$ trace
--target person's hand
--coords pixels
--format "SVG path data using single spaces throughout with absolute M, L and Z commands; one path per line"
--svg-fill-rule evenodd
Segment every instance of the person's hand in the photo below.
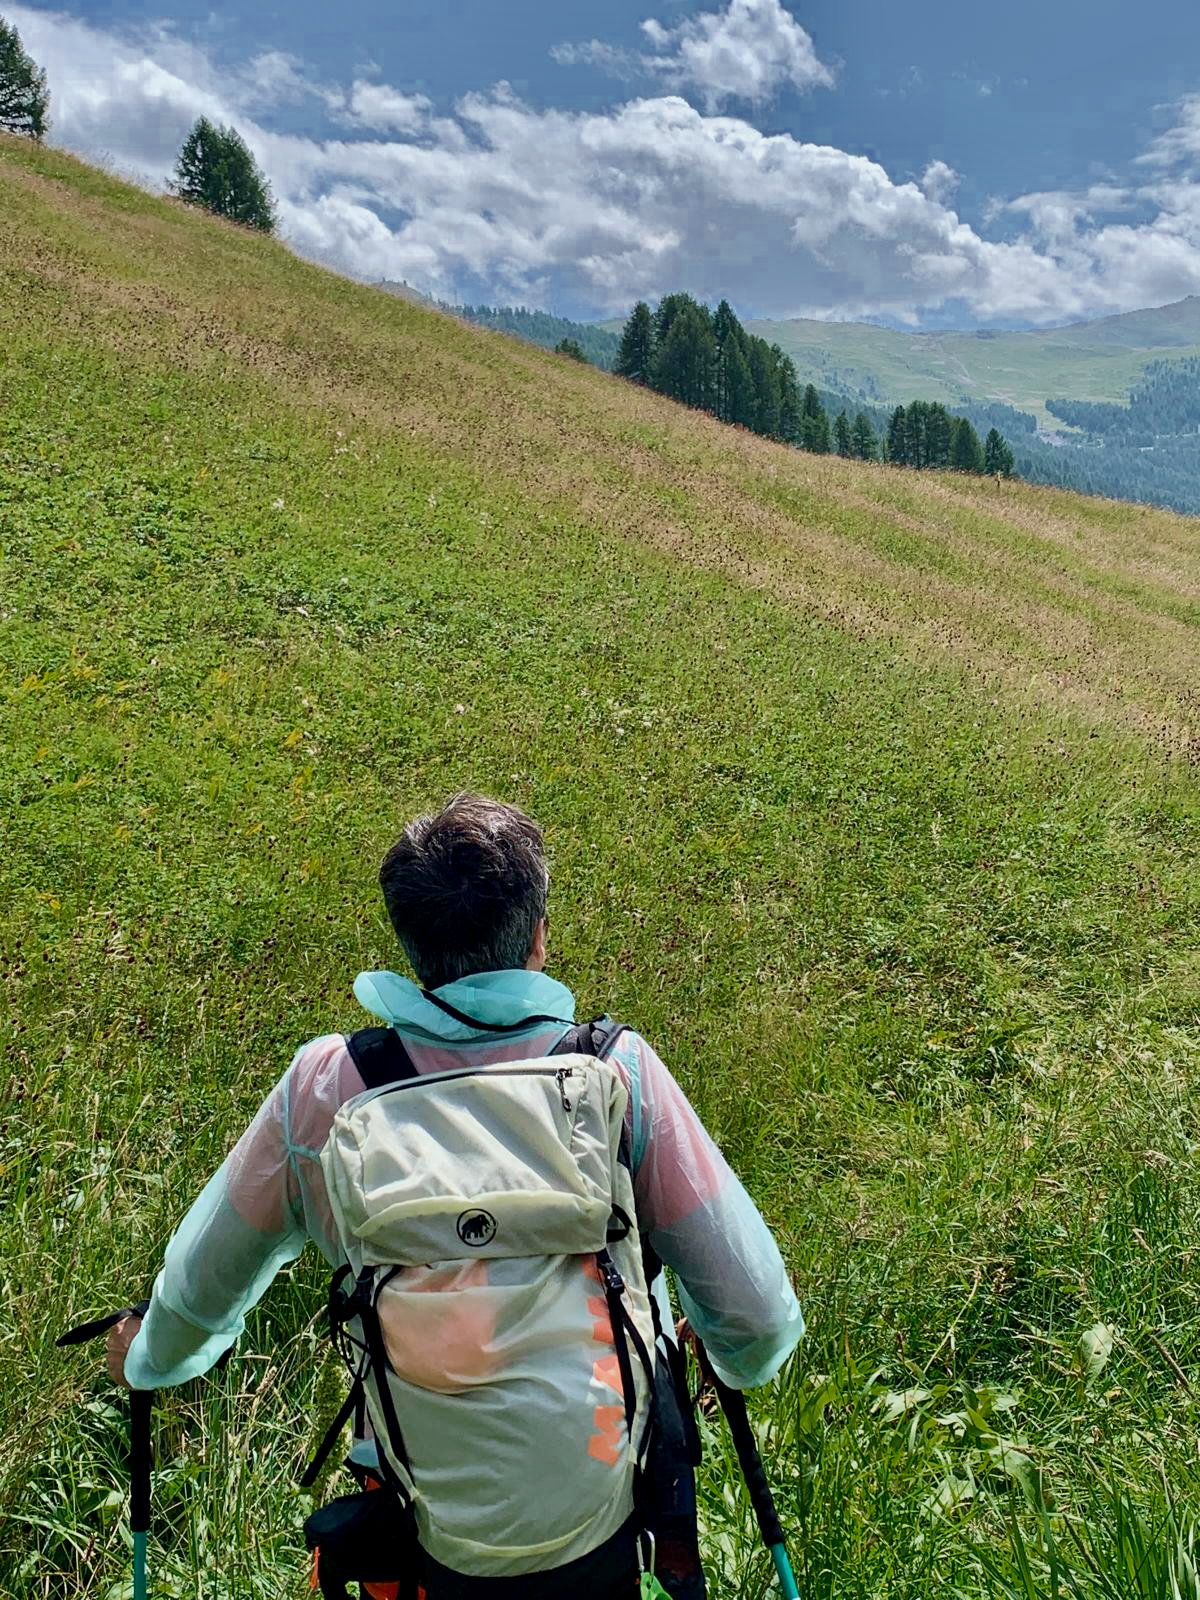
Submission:
M 130 1315 L 123 1318 L 110 1329 L 107 1336 L 106 1353 L 108 1374 L 114 1383 L 130 1387 L 125 1378 L 125 1362 L 128 1351 L 141 1326 L 141 1316 Z

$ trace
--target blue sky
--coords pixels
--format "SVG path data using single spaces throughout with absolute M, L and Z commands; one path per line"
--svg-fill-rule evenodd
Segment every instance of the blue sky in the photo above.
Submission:
M 500 0 L 346 0 L 334 9 L 304 0 L 220 15 L 195 0 L 80 0 L 67 10 L 5 6 L 50 77 L 58 139 L 160 184 L 194 115 L 218 116 L 241 127 L 273 182 L 286 233 L 298 248 L 364 278 L 401 277 L 445 298 L 520 301 L 575 315 L 608 314 L 681 286 L 750 314 L 880 317 L 914 326 L 1046 323 L 1169 301 L 1200 288 L 1200 24 L 1183 0 L 1159 0 L 1135 16 L 1111 0 L 1014 0 L 993 9 L 932 0 L 907 8 L 875 1 L 612 0 L 605 6 Z

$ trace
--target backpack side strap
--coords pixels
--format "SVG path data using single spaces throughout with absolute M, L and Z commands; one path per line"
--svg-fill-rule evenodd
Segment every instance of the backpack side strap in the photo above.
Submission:
M 390 1027 L 376 1027 L 361 1030 L 346 1037 L 347 1050 L 369 1090 L 417 1077 L 418 1072 L 396 1030 Z

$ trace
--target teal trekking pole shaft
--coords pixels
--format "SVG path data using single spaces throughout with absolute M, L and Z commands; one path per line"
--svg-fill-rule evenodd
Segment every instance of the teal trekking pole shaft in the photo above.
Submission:
M 771 1556 L 784 1600 L 799 1600 L 799 1593 L 771 1490 L 748 1416 L 744 1395 L 728 1386 L 717 1376 L 701 1343 L 697 1339 L 696 1347 L 702 1373 L 715 1392 L 727 1422 L 763 1541 Z

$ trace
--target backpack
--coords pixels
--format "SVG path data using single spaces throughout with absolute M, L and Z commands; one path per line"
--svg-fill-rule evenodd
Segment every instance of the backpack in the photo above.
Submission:
M 548 1057 L 418 1075 L 394 1029 L 365 1029 L 347 1042 L 368 1089 L 340 1107 L 321 1157 L 334 1226 L 347 1261 L 330 1284 L 330 1327 L 352 1372 L 352 1390 L 305 1476 L 312 1483 L 347 1419 L 369 1420 L 379 1451 L 379 1476 L 399 1494 L 423 1551 L 435 1564 L 470 1578 L 514 1577 L 564 1566 L 599 1546 L 635 1517 L 644 1526 L 646 1467 L 655 1413 L 657 1327 L 636 1223 L 625 1120 L 628 1091 L 607 1056 L 624 1028 L 605 1022 L 574 1027 Z

